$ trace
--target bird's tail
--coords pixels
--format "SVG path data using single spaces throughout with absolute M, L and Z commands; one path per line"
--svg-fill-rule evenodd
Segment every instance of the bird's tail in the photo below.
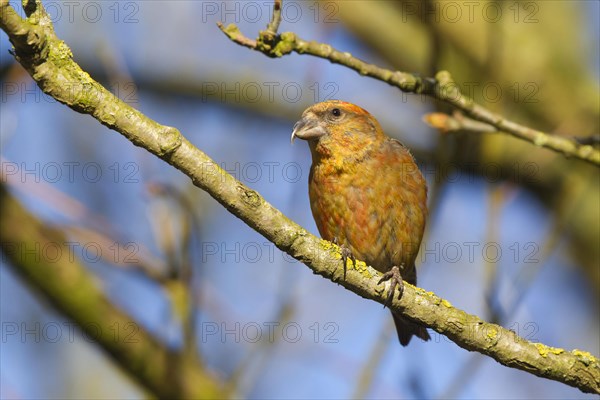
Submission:
M 430 336 L 427 331 L 426 328 L 418 324 L 408 320 L 399 315 L 395 313 L 392 313 L 395 325 L 399 340 L 402 346 L 407 346 L 409 343 L 413 335 L 414 335 L 425 341 L 430 340 Z

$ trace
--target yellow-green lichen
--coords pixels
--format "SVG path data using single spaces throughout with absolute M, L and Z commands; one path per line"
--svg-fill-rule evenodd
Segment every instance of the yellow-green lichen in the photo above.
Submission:
M 68 45 L 64 41 L 56 39 L 51 39 L 53 40 L 48 40 L 47 45 L 45 45 L 43 51 L 48 52 L 45 54 L 41 54 L 46 58 L 48 62 L 60 68 L 65 67 L 72 67 L 73 63 L 73 55 L 72 51 Z
M 335 245 L 332 243 L 328 241 L 321 239 L 320 241 L 320 245 L 323 250 L 329 251 L 335 248 Z M 341 253 L 337 251 L 334 252 L 334 257 L 341 259 Z
M 367 264 L 361 261 L 356 260 L 355 262 L 352 262 L 352 260 L 347 260 L 347 268 L 352 268 L 368 279 L 371 279 L 373 276 Z
M 556 348 L 552 347 L 550 348 L 552 353 L 556 355 L 557 355 L 561 354 L 565 352 L 565 350 L 561 348 Z
M 598 363 L 598 359 L 595 357 L 590 353 L 589 352 L 576 349 L 574 349 L 571 353 L 577 357 L 579 361 L 583 363 L 587 366 L 593 363 Z
M 496 340 L 496 339 L 498 335 L 498 331 L 495 327 L 491 326 L 487 331 L 487 333 L 486 335 L 489 340 Z
M 257 41 L 257 48 L 266 55 L 270 57 L 281 57 L 292 52 L 295 47 L 296 37 L 294 33 L 290 32 L 285 32 L 278 36 L 275 36 L 273 32 L 266 30 L 268 31 L 260 31 Z
M 285 32 L 280 35 L 280 39 L 275 46 L 273 53 L 278 57 L 288 54 L 292 52 L 295 46 L 296 37 L 294 33 L 290 32 Z
M 451 308 L 452 306 L 452 305 L 448 300 L 442 299 L 441 302 L 441 304 L 447 308 Z
M 551 353 L 557 355 L 561 354 L 565 351 L 564 349 L 547 346 L 541 343 L 534 343 L 534 344 L 538 350 L 539 354 L 543 357 L 547 357 L 549 353 Z
M 354 261 L 348 257 L 346 261 L 346 270 L 350 270 L 352 269 L 358 272 L 366 278 L 370 279 L 374 276 L 369 267 L 365 262 L 357 260 Z M 338 246 L 331 242 L 324 240 L 320 240 L 320 247 L 324 250 L 330 252 L 335 259 L 342 260 L 342 255 Z

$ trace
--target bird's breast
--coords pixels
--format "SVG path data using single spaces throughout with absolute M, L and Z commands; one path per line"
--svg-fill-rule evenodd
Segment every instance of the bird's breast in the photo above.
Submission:
M 324 165 L 312 166 L 309 184 L 309 192 L 311 207 L 316 224 L 322 237 L 331 241 L 337 239 L 338 243 L 347 245 L 355 257 L 382 271 L 388 270 L 391 266 L 403 263 L 413 265 L 422 235 L 425 218 L 422 207 L 414 205 L 422 200 L 404 189 L 400 174 L 396 169 L 384 168 L 363 163 L 346 168 Z

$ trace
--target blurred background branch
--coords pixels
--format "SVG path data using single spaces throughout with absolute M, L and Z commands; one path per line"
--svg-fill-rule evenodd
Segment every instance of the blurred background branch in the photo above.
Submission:
M 69 244 L 73 244 L 61 230 L 46 225 L 30 214 L 8 191 L 3 183 L 0 187 L 0 218 L 3 222 L 1 226 L 0 239 L 3 254 L 10 262 L 15 271 L 30 285 L 63 314 L 72 320 L 83 330 L 125 370 L 153 395 L 170 398 L 216 398 L 222 395 L 219 382 L 216 377 L 210 375 L 189 353 L 168 348 L 151 335 L 137 322 L 131 319 L 112 304 L 87 270 L 74 256 Z M 55 253 L 50 253 L 47 248 L 55 248 Z M 178 362 L 173 365 L 173 358 Z

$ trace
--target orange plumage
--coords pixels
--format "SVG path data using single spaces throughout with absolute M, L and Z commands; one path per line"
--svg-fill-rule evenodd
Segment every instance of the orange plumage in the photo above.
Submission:
M 410 153 L 400 142 L 385 135 L 376 119 L 365 110 L 353 104 L 340 101 L 326 101 L 309 107 L 296 124 L 292 136 L 307 140 L 312 154 L 312 164 L 309 177 L 309 195 L 312 212 L 321 236 L 326 240 L 335 241 L 348 248 L 353 256 L 364 261 L 381 272 L 388 272 L 394 266 L 399 267 L 403 280 L 416 285 L 415 261 L 423 234 L 427 212 L 426 203 L 426 184 Z M 407 346 L 413 334 L 426 341 L 430 338 L 425 328 L 403 318 L 397 314 L 393 314 L 399 339 L 402 345 Z

